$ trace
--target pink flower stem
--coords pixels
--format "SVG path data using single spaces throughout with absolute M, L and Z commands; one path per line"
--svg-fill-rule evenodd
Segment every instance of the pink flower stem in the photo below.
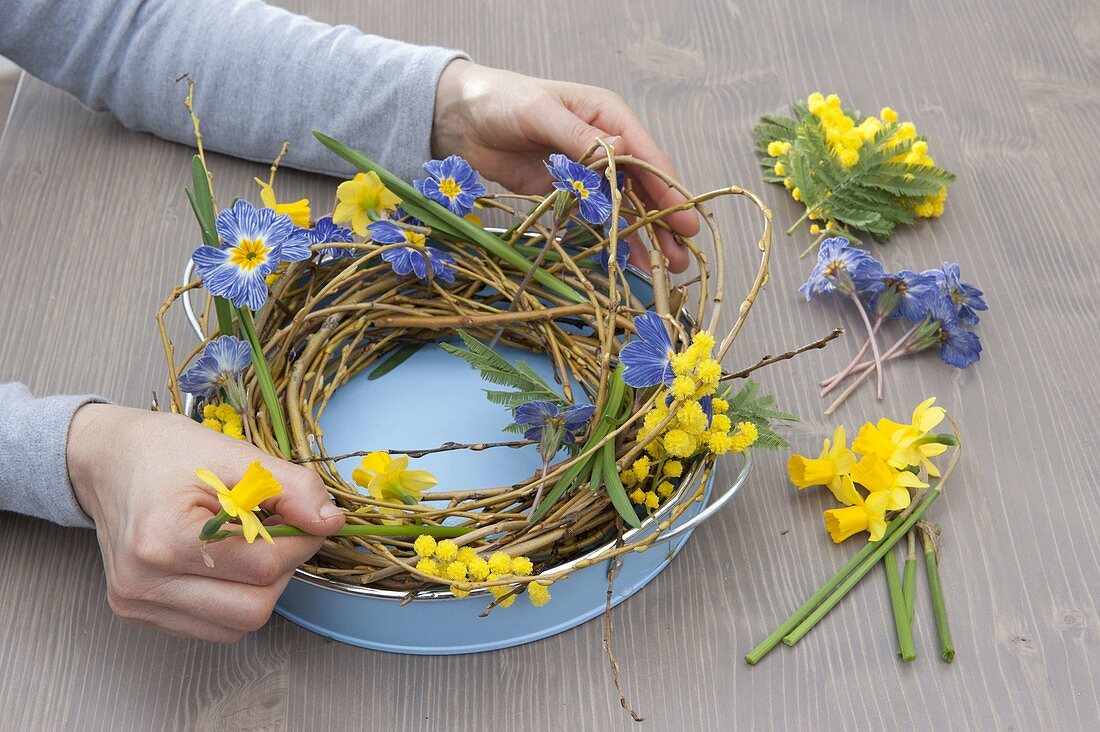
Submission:
M 867 362 L 856 367 L 858 371 L 862 371 L 854 382 L 840 394 L 834 402 L 823 413 L 827 416 L 834 412 L 859 386 L 869 376 L 876 365 L 874 362 Z M 907 342 L 917 328 L 919 324 L 912 327 L 887 350 L 882 360 L 888 361 L 911 353 L 906 346 Z
M 851 290 L 849 297 L 853 302 L 859 312 L 867 330 L 877 374 L 877 396 L 880 401 L 883 397 L 883 379 L 882 362 L 875 335 L 875 330 L 871 324 L 867 313 L 857 293 Z
M 864 343 L 859 351 L 847 366 L 843 370 L 823 381 L 819 385 L 824 387 L 820 396 L 825 396 L 851 373 L 854 368 L 858 365 L 870 346 L 872 341 L 869 339 Z M 885 320 L 885 316 L 879 315 L 876 319 L 873 328 L 873 333 L 877 334 Z

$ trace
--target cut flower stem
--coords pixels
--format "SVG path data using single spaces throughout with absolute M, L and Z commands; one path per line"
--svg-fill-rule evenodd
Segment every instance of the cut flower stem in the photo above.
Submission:
M 907 616 L 911 625 L 914 619 L 916 574 L 916 528 L 907 533 L 907 552 L 904 566 L 903 585 L 903 593 L 905 600 Z
M 467 533 L 472 529 L 464 527 L 412 525 L 363 525 L 347 524 L 331 536 L 416 536 L 427 535 L 436 538 L 456 538 Z M 288 525 L 265 526 L 271 537 L 286 536 L 302 536 L 311 534 L 296 527 Z M 221 530 L 212 534 L 206 541 L 213 542 L 228 538 L 243 536 L 240 532 Z
M 932 601 L 932 605 L 940 644 L 942 660 L 949 663 L 954 659 L 955 651 L 947 617 L 938 570 L 938 527 L 922 521 L 921 533 L 924 550 L 925 561 Z
M 913 639 L 911 622 L 908 616 L 906 600 L 902 586 L 894 551 L 891 549 L 884 554 L 883 560 L 898 642 L 898 652 L 904 661 L 910 662 L 916 659 Z

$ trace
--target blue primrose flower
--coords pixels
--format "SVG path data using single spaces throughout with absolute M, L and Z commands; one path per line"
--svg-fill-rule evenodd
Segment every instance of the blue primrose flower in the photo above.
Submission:
M 428 177 L 414 180 L 413 185 L 423 195 L 445 207 L 458 216 L 464 216 L 472 211 L 475 199 L 486 194 L 486 189 L 479 181 L 479 173 L 473 170 L 467 161 L 456 155 L 451 155 L 442 160 L 431 160 L 423 165 L 423 169 L 428 173 Z
M 217 233 L 222 242 L 219 247 L 201 246 L 193 252 L 192 259 L 204 285 L 215 295 L 224 297 L 237 306 L 257 310 L 265 303 L 268 293 L 266 278 L 280 263 L 306 260 L 311 255 L 305 230 L 294 226 L 289 216 L 277 213 L 271 209 L 256 209 L 249 201 L 237 200 L 232 207 L 221 212 L 216 221 Z
M 619 358 L 624 367 L 623 380 L 629 386 L 639 388 L 654 386 L 661 384 L 670 385 L 674 377 L 671 361 L 674 352 L 672 344 L 664 323 L 658 314 L 651 310 L 633 319 L 636 337 L 623 347 L 619 354 Z
M 960 268 L 958 264 L 945 262 L 941 270 L 929 270 L 928 272 L 936 278 L 940 286 L 957 309 L 959 321 L 967 325 L 977 325 L 980 319 L 976 312 L 988 310 L 988 306 L 983 297 L 983 291 L 971 284 L 962 282 L 960 278 Z
M 929 316 L 935 328 L 932 338 L 939 344 L 941 359 L 949 365 L 959 368 L 964 368 L 980 360 L 981 344 L 977 334 L 966 329 L 960 324 L 954 303 L 948 296 L 941 296 L 933 302 L 929 311 Z
M 450 254 L 426 245 L 424 234 L 400 226 L 392 221 L 380 220 L 372 223 L 367 227 L 373 242 L 383 244 L 394 244 L 407 243 L 408 246 L 391 249 L 382 253 L 382 259 L 391 264 L 393 271 L 400 275 L 413 274 L 422 281 L 427 281 L 429 265 L 433 277 L 444 282 L 455 282 L 454 258 Z
M 206 344 L 201 354 L 188 369 L 181 374 L 178 380 L 178 385 L 181 391 L 198 397 L 209 398 L 224 388 L 231 403 L 238 408 L 243 404 L 243 388 L 240 382 L 240 374 L 252 361 L 252 349 L 249 343 L 230 335 L 223 335 Z
M 815 294 L 825 294 L 836 292 L 846 295 L 853 294 L 875 294 L 884 287 L 885 270 L 882 264 L 865 250 L 852 246 L 846 237 L 830 237 L 821 242 L 818 260 L 805 284 L 799 288 L 809 302 Z
M 883 288 L 873 296 L 872 306 L 878 314 L 885 317 L 901 318 L 916 323 L 924 319 L 932 301 L 939 298 L 940 286 L 936 278 L 928 272 L 919 273 L 909 270 L 902 270 L 894 274 L 884 274 L 883 279 Z
M 606 179 L 602 175 L 570 159 L 562 154 L 552 154 L 546 166 L 554 179 L 554 188 L 572 194 L 578 202 L 581 217 L 593 225 L 602 225 L 611 214 L 612 206 L 609 196 L 600 183 Z
M 333 243 L 353 243 L 353 237 L 350 229 L 334 224 L 331 216 L 326 216 L 317 220 L 313 228 L 305 230 L 309 245 L 315 245 Z M 359 253 L 354 250 L 340 247 L 319 249 L 321 255 L 337 259 L 354 257 Z
M 553 402 L 537 400 L 525 403 L 516 408 L 514 415 L 515 423 L 529 427 L 524 433 L 524 439 L 541 441 L 546 430 L 561 430 L 561 441 L 571 445 L 575 440 L 575 433 L 587 425 L 596 408 L 590 404 L 570 406 L 561 411 Z

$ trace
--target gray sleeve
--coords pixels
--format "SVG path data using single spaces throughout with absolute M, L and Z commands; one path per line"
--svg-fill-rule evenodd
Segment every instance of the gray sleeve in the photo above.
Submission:
M 186 72 L 197 83 L 195 105 L 202 122 L 204 141 L 210 149 L 251 160 L 271 162 L 284 139 L 293 143 L 285 164 L 296 168 L 345 175 L 350 169 L 312 137 L 311 130 L 319 130 L 367 153 L 406 180 L 420 173 L 420 165 L 430 158 L 430 137 L 438 78 L 449 61 L 466 56 L 456 51 L 407 44 L 370 35 L 345 25 L 335 27 L 252 0 L 0 0 L 0 52 L 34 75 L 65 90 L 94 110 L 110 110 L 124 125 L 182 143 L 194 144 L 191 123 L 182 105 L 187 86 L 174 80 Z
M 38 517 L 66 526 L 94 528 L 94 524 L 81 508 L 74 496 L 67 469 L 66 451 L 70 422 L 77 409 L 87 403 L 106 401 L 96 396 L 54 396 L 36 399 L 24 385 L 17 383 L 0 384 L 0 509 Z

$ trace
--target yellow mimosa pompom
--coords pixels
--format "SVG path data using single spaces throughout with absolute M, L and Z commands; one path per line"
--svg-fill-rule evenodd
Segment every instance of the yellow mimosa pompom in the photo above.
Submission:
M 645 503 L 645 492 L 639 488 L 635 488 L 629 495 L 629 497 L 632 502 L 640 505 Z
M 699 402 L 691 401 L 683 404 L 677 412 L 676 417 L 678 426 L 690 435 L 699 435 L 707 429 L 707 418 Z
M 888 106 L 882 108 L 879 115 L 884 122 L 895 122 L 898 118 L 897 112 Z
M 691 374 L 695 365 L 695 354 L 689 351 L 674 354 L 669 361 L 675 376 L 687 376 Z
M 711 359 L 705 359 L 698 364 L 695 371 L 696 376 L 704 386 L 712 387 L 716 385 L 720 379 L 722 374 L 722 368 L 718 361 Z
M 695 439 L 683 430 L 677 429 L 672 429 L 667 432 L 664 437 L 664 449 L 671 455 L 675 457 L 689 457 L 696 451 L 697 443 Z
M 914 137 L 916 134 L 916 130 L 915 125 L 911 122 L 905 122 L 899 125 L 896 135 L 897 139 L 906 139 Z
M 673 381 L 671 388 L 671 392 L 674 398 L 680 400 L 691 398 L 694 394 L 697 388 L 695 381 L 690 376 L 678 376 Z
M 781 155 L 786 153 L 790 146 L 790 143 L 776 140 L 769 143 L 767 147 L 767 154 L 774 157 Z
M 638 481 L 642 481 L 649 475 L 649 471 L 651 467 L 651 463 L 649 457 L 643 455 L 635 460 L 632 465 L 631 469 Z
M 691 345 L 707 355 L 708 358 L 716 343 L 714 336 L 707 331 L 699 331 L 693 336 Z
M 715 414 L 712 419 L 711 426 L 711 430 L 715 432 L 722 432 L 727 433 L 730 431 L 732 424 L 730 418 L 725 414 Z
M 665 463 L 663 467 L 663 474 L 668 477 L 677 478 L 682 476 L 683 472 L 683 465 L 680 461 L 674 460 L 670 460 Z
M 732 440 L 731 449 L 738 452 L 742 452 L 756 442 L 758 438 L 758 429 L 753 422 L 738 422 L 738 432 L 733 436 Z
M 815 223 L 810 226 L 810 233 L 817 236 L 821 231 L 821 227 Z
M 712 409 L 715 414 L 721 414 L 727 412 L 729 408 L 729 404 L 726 400 L 716 397 L 712 398 Z
M 451 562 L 457 558 L 458 551 L 458 547 L 452 540 L 446 539 L 437 543 L 435 554 L 436 558 L 445 562 Z
M 620 472 L 620 479 L 624 486 L 628 488 L 634 486 L 637 482 L 637 478 L 632 469 L 628 469 Z
M 456 559 L 456 560 L 468 566 L 471 562 L 478 558 L 477 552 L 471 547 L 460 547 Z
M 446 576 L 453 581 L 464 581 L 467 577 L 467 566 L 461 562 L 457 561 L 453 561 L 446 566 Z
M 488 564 L 491 572 L 500 575 L 511 573 L 512 562 L 512 558 L 503 552 L 497 551 L 489 557 Z
M 437 544 L 435 537 L 427 535 L 420 535 L 414 542 L 414 550 L 417 555 L 424 558 L 432 557 L 436 550 Z
M 657 493 L 650 491 L 645 494 L 645 504 L 646 508 L 652 510 L 657 508 L 660 502 Z
M 431 558 L 423 557 L 416 563 L 416 570 L 426 575 L 439 576 L 439 568 L 437 563 Z
M 918 140 L 911 146 L 911 151 L 919 155 L 926 155 L 928 151 L 928 145 L 927 141 L 922 140 Z
M 533 563 L 527 556 L 517 556 L 512 559 L 511 570 L 512 573 L 519 576 L 527 576 L 531 574 L 533 570 Z
M 470 578 L 476 581 L 483 581 L 490 575 L 491 571 L 488 562 L 484 559 L 480 557 L 476 557 L 467 563 L 468 574 Z
M 202 425 L 215 431 L 221 432 L 222 425 L 221 422 L 216 419 L 211 418 L 207 418 L 202 421 Z
M 825 98 L 825 102 L 828 107 L 835 109 L 839 109 L 841 105 L 841 101 L 837 94 L 830 94 Z
M 730 451 L 733 445 L 733 438 L 725 432 L 713 432 L 708 434 L 707 443 L 708 449 L 716 455 L 722 455 Z
M 781 161 L 776 162 L 773 169 L 775 174 L 779 176 L 783 176 L 787 173 L 785 167 Z
M 455 597 L 460 598 L 464 598 L 470 595 L 469 590 L 463 590 L 456 587 L 451 587 L 450 591 Z
M 217 410 L 217 406 L 213 404 L 206 404 L 203 408 L 203 417 L 207 419 L 211 419 L 216 418 Z
M 837 154 L 843 168 L 852 168 L 859 160 L 859 154 L 856 150 L 846 149 Z
M 667 481 L 662 481 L 658 486 L 656 491 L 659 497 L 663 498 L 667 498 L 674 492 L 675 488 L 671 482 Z
M 643 419 L 643 430 L 647 433 L 651 432 L 656 429 L 668 414 L 668 409 L 665 405 L 663 399 L 659 399 L 659 404 L 648 412 Z
M 802 194 L 799 188 L 796 187 L 791 190 L 791 196 L 793 200 L 800 202 L 802 201 Z
M 550 601 L 551 595 L 547 586 L 537 582 L 532 582 L 528 584 L 527 593 L 533 606 L 540 607 Z
M 789 178 L 785 180 L 784 181 L 783 185 L 787 190 L 791 190 L 792 189 L 794 185 L 792 181 Z

